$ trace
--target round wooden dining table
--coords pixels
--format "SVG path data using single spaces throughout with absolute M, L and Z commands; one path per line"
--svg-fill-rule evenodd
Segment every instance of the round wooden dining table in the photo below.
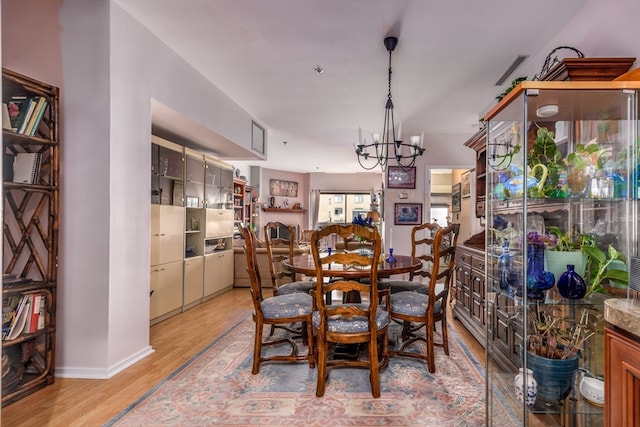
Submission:
M 394 255 L 396 261 L 391 263 L 386 260 L 378 265 L 378 277 L 388 277 L 392 275 L 407 273 L 417 270 L 421 267 L 421 259 L 404 255 Z M 369 269 L 365 267 L 349 266 L 341 264 L 332 263 L 324 266 L 325 271 L 327 276 L 349 278 L 354 279 L 365 278 L 369 276 Z M 291 271 L 309 276 L 315 276 L 315 262 L 312 254 L 297 255 L 288 259 L 283 262 L 283 267 Z

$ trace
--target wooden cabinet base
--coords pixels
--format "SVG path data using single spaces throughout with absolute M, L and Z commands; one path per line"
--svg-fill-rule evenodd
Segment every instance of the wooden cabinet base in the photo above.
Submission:
M 631 335 L 614 327 L 607 327 L 605 331 L 605 427 L 636 427 L 640 425 L 640 338 Z

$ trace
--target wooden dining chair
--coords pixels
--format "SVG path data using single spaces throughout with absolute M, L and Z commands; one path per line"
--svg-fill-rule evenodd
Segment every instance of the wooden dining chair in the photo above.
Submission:
M 244 250 L 247 260 L 247 269 L 251 283 L 250 290 L 254 310 L 252 316 L 255 323 L 254 349 L 252 374 L 257 374 L 261 363 L 269 361 L 286 361 L 293 362 L 307 360 L 311 369 L 315 367 L 315 356 L 311 321 L 313 310 L 313 297 L 306 293 L 294 293 L 269 297 L 263 297 L 260 276 L 256 254 L 257 239 L 253 230 L 241 225 L 240 230 L 245 243 Z M 308 350 L 307 355 L 299 355 L 298 348 L 293 336 L 267 341 L 263 341 L 264 325 L 282 325 L 301 322 L 303 326 L 302 332 L 303 344 L 307 344 Z M 286 355 L 276 355 L 268 356 L 262 355 L 262 348 L 268 346 L 274 346 L 288 342 L 291 348 L 290 353 Z
M 317 308 L 313 315 L 313 327 L 317 337 L 318 373 L 316 396 L 320 397 L 324 395 L 328 372 L 326 368 L 355 367 L 365 367 L 369 369 L 372 394 L 374 398 L 380 397 L 379 370 L 388 364 L 387 330 L 389 325 L 389 313 L 378 306 L 377 276 L 379 259 L 381 251 L 381 239 L 377 230 L 354 224 L 340 225 L 335 224 L 313 233 L 311 246 L 315 265 L 316 277 L 315 301 Z M 335 235 L 338 239 L 354 234 L 372 243 L 373 256 L 354 252 L 334 251 L 331 255 L 321 252 L 322 241 L 329 236 Z M 368 344 L 368 359 L 358 358 L 329 358 L 329 343 L 351 345 Z M 332 305 L 326 303 L 326 294 L 339 290 L 343 293 L 357 292 L 363 296 L 361 303 L 347 303 Z M 346 277 L 350 269 L 345 267 L 342 277 L 337 277 L 335 271 L 331 272 L 331 264 L 341 264 L 355 269 L 365 269 L 371 285 Z
M 428 278 L 431 276 L 433 270 L 434 256 L 433 248 L 436 231 L 442 226 L 436 223 L 423 223 L 412 228 L 411 235 L 411 256 L 421 260 L 421 267 L 409 273 L 409 280 L 400 280 L 392 278 L 384 279 L 379 280 L 379 287 L 386 286 L 392 294 L 404 291 L 417 291 L 425 294 L 428 293 L 428 286 L 429 282 L 423 279 Z M 457 240 L 457 231 L 453 237 Z M 453 242 L 453 247 L 457 243 Z
M 268 222 L 264 227 L 265 243 L 273 291 L 273 296 L 295 293 L 309 293 L 314 286 L 314 282 L 310 280 L 298 280 L 296 274 L 283 268 L 282 264 L 286 259 L 294 257 L 295 239 L 295 232 L 293 226 L 284 224 L 280 222 Z M 285 248 L 289 250 L 285 253 L 275 253 L 274 248 Z M 279 234 L 283 229 L 286 234 Z
M 403 326 L 401 343 L 399 347 L 390 349 L 388 353 L 392 356 L 403 356 L 419 358 L 426 361 L 430 373 L 435 372 L 434 346 L 443 347 L 445 354 L 449 355 L 447 327 L 447 311 L 449 290 L 455 261 L 455 252 L 460 224 L 451 224 L 445 228 L 430 226 L 426 227 L 434 231 L 434 235 L 427 240 L 431 242 L 431 250 L 428 258 L 431 266 L 429 270 L 424 270 L 424 276 L 428 279 L 423 288 L 419 288 L 391 293 L 386 297 L 390 315 L 392 319 L 402 322 Z M 426 343 L 426 354 L 421 353 L 419 348 L 412 351 L 406 349 L 419 340 Z M 434 342 L 436 322 L 440 322 L 441 328 L 442 342 Z M 424 326 L 424 334 L 419 333 Z

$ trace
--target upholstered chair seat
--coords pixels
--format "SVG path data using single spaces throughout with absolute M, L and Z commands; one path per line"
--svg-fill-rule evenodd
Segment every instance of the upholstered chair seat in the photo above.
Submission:
M 333 333 L 366 333 L 369 329 L 369 322 L 367 317 L 363 316 L 356 316 L 347 318 L 343 316 L 338 315 L 328 317 L 327 322 L 327 331 Z M 382 330 L 389 326 L 389 313 L 385 310 L 379 308 L 376 313 L 376 324 L 377 330 Z M 314 312 L 312 318 L 312 323 L 314 328 L 320 328 L 320 316 L 319 312 Z M 358 304 L 339 304 L 335 307 L 357 307 L 362 310 L 366 310 L 366 305 Z
M 308 315 L 312 313 L 312 296 L 308 294 L 298 293 L 293 293 L 291 294 L 281 295 L 265 299 L 260 303 L 263 315 L 265 319 L 273 319 L 288 318 Z
M 307 294 L 315 287 L 315 282 L 311 281 L 301 281 L 288 283 L 283 284 L 278 287 L 278 295 L 286 295 L 294 293 L 303 293 Z

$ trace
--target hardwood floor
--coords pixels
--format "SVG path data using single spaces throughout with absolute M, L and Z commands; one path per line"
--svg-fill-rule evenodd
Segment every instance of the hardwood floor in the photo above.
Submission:
M 0 422 L 5 426 L 98 426 L 107 422 L 215 339 L 251 314 L 251 303 L 248 289 L 233 289 L 209 301 L 151 327 L 150 338 L 154 353 L 109 380 L 90 380 L 57 378 L 54 384 L 2 409 Z M 484 365 L 484 350 L 457 320 L 449 322 L 467 344 L 479 361 Z

